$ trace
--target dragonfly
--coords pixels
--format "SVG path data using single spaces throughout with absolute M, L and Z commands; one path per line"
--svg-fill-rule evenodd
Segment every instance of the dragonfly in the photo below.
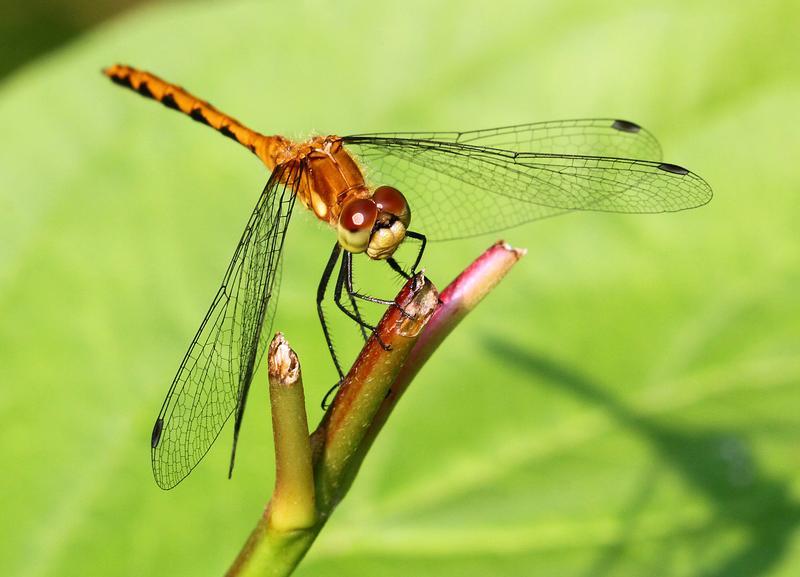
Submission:
M 155 482 L 168 490 L 184 479 L 201 461 L 233 414 L 234 422 L 229 477 L 232 471 L 247 398 L 255 370 L 264 354 L 277 304 L 283 246 L 296 200 L 336 232 L 336 239 L 318 286 L 316 303 L 323 334 L 340 379 L 343 375 L 322 306 L 335 271 L 333 297 L 339 309 L 359 325 L 365 338 L 373 327 L 363 320 L 357 302 L 392 303 L 353 290 L 353 256 L 364 253 L 370 259 L 384 261 L 396 272 L 408 279 L 418 268 L 428 241 L 452 240 L 501 231 L 536 220 L 574 211 L 629 213 L 663 213 L 696 208 L 712 200 L 712 190 L 705 180 L 684 167 L 662 161 L 660 145 L 650 132 L 634 122 L 612 118 L 547 121 L 481 130 L 453 132 L 403 132 L 316 136 L 300 143 L 281 136 L 260 134 L 183 89 L 148 72 L 117 63 L 102 72 L 114 82 L 208 126 L 250 150 L 271 173 L 254 207 L 217 291 L 169 387 L 151 434 L 151 461 Z M 393 256 L 406 238 L 419 244 L 414 263 L 406 270 Z

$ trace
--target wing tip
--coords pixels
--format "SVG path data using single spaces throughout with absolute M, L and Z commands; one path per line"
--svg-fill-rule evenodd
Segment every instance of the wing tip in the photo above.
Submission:
M 643 128 L 638 124 L 628 120 L 620 119 L 615 119 L 610 127 L 621 132 L 636 133 L 640 132 Z

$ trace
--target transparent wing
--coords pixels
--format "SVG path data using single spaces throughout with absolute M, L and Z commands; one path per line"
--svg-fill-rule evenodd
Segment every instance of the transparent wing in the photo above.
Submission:
M 152 468 L 156 482 L 163 489 L 172 488 L 190 473 L 208 451 L 231 414 L 236 411 L 233 455 L 250 384 L 257 360 L 263 355 L 267 335 L 262 328 L 272 320 L 276 298 L 273 294 L 276 284 L 284 238 L 295 200 L 292 187 L 300 172 L 298 167 L 283 165 L 274 170 L 247 224 L 218 291 L 173 380 L 154 426 L 151 443 Z
M 538 125 L 462 133 L 447 133 L 440 140 L 378 135 L 343 137 L 344 144 L 361 162 L 372 185 L 393 185 L 408 197 L 412 212 L 412 226 L 433 240 L 448 240 L 503 230 L 534 220 L 569 211 L 584 210 L 631 213 L 651 213 L 677 211 L 697 207 L 709 201 L 712 195 L 709 185 L 695 174 L 681 167 L 659 161 L 608 156 L 542 151 L 511 150 L 474 144 L 478 142 L 509 142 L 513 137 L 515 148 L 525 148 L 532 142 L 550 146 L 558 150 L 573 147 L 586 152 L 593 146 L 605 154 L 660 152 L 652 136 L 642 130 L 612 128 L 594 133 L 578 146 L 577 134 L 592 122 L 619 123 L 624 121 L 572 121 L 584 123 L 558 135 L 549 128 L 542 132 Z
M 554 154 L 583 155 L 652 160 L 661 161 L 662 153 L 659 143 L 651 133 L 636 123 L 619 119 L 573 119 L 530 123 L 504 127 L 461 132 L 405 132 L 362 134 L 353 137 L 371 137 L 426 141 L 432 140 L 481 146 L 519 152 L 544 152 Z

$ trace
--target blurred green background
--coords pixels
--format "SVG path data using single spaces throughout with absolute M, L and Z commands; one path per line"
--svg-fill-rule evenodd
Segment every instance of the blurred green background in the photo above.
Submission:
M 597 116 L 635 119 L 658 135 L 668 161 L 688 166 L 712 183 L 714 202 L 694 212 L 655 216 L 571 215 L 508 231 L 503 238 L 530 253 L 438 352 L 410 389 L 367 460 L 357 482 L 296 574 L 322 576 L 794 576 L 800 571 L 800 215 L 798 5 L 791 2 L 421 2 L 238 2 L 151 4 L 84 31 L 120 6 L 104 3 L 76 23 L 73 9 L 24 12 L 2 50 L 5 76 L 0 85 L 0 405 L 3 425 L 0 440 L 0 574 L 17 576 L 130 575 L 220 575 L 237 552 L 271 492 L 273 476 L 265 374 L 257 375 L 232 482 L 226 479 L 229 429 L 197 470 L 174 491 L 161 492 L 149 469 L 149 431 L 174 371 L 208 305 L 266 176 L 256 160 L 216 134 L 106 81 L 99 68 L 120 61 L 148 69 L 188 88 L 262 131 L 301 137 L 314 133 L 481 128 L 536 120 Z M 315 286 L 334 237 L 309 217 L 296 218 L 290 231 L 277 328 L 285 332 L 303 362 L 311 423 L 322 415 L 317 403 L 334 379 L 313 308 Z M 496 238 L 429 246 L 425 266 L 441 286 Z M 344 344 L 354 340 L 343 323 L 337 333 Z

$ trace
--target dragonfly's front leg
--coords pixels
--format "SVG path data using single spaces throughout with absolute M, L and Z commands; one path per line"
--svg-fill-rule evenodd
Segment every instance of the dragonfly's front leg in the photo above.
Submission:
M 417 254 L 415 261 L 411 268 L 411 275 L 414 275 L 420 263 L 426 247 L 427 239 L 425 235 L 409 230 L 405 232 L 407 237 L 416 239 L 420 241 L 420 247 Z
M 409 280 L 411 277 L 411 275 L 405 272 L 401 265 L 392 257 L 389 257 L 386 261 L 390 268 L 397 273 L 406 280 Z
M 390 267 L 408 281 L 416 272 L 416 270 L 420 263 L 427 244 L 427 240 L 425 235 L 411 231 L 406 231 L 406 236 L 415 239 L 420 240 L 421 244 L 413 265 L 412 265 L 410 273 L 407 273 L 393 257 L 388 258 L 387 262 Z

